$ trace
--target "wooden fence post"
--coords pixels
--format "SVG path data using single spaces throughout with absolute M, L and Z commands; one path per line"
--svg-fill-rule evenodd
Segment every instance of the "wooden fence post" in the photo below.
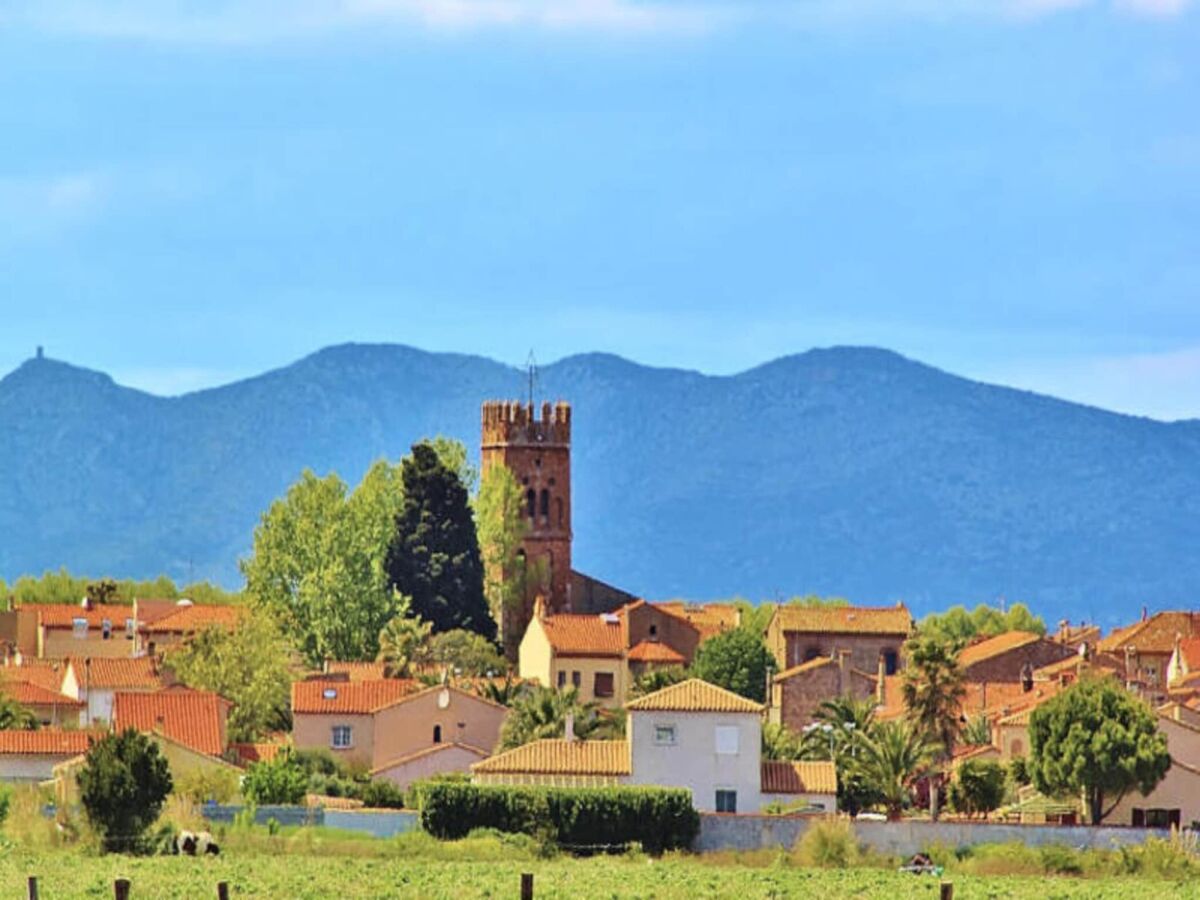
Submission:
M 115 900 L 129 900 L 131 889 L 131 882 L 127 879 L 119 878 L 114 881 L 114 896 Z
M 532 873 L 521 873 L 521 900 L 533 900 L 534 894 L 534 877 Z
M 217 896 L 218 900 L 229 900 L 229 888 L 227 882 L 218 882 L 217 887 Z
M 27 883 L 27 900 L 39 900 L 38 881 L 37 876 L 29 876 Z
M 952 882 L 943 881 L 940 885 L 940 900 L 953 900 L 954 887 Z

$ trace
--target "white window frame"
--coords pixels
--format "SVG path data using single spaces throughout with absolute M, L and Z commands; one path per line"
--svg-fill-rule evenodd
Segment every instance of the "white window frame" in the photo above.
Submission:
M 349 725 L 334 725 L 331 729 L 331 749 L 348 749 L 353 747 L 353 728 Z M 339 741 L 339 737 L 344 734 L 344 741 Z
M 735 725 L 717 725 L 714 729 L 714 735 L 715 753 L 719 755 L 738 755 L 740 751 L 740 728 Z
M 660 724 L 656 723 L 653 727 L 654 744 L 658 746 L 676 746 L 678 739 L 677 725 L 671 723 Z
M 72 623 L 72 632 L 74 637 L 82 639 L 87 637 L 88 633 L 88 621 L 86 617 L 74 617 Z

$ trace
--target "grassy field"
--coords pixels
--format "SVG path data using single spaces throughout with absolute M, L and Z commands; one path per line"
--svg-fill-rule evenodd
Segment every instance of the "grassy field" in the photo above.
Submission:
M 130 878 L 134 899 L 215 898 L 217 881 L 228 881 L 233 897 L 282 898 L 435 898 L 517 897 L 521 871 L 534 872 L 536 898 L 656 898 L 682 900 L 711 897 L 754 898 L 817 897 L 830 899 L 850 897 L 937 898 L 939 879 L 866 868 L 839 870 L 809 869 L 788 865 L 741 865 L 727 861 L 720 864 L 683 857 L 651 861 L 645 858 L 552 859 L 543 861 L 461 860 L 292 855 L 235 851 L 215 858 L 155 857 L 151 858 L 101 857 L 70 850 L 36 851 L 10 847 L 0 857 L 0 897 L 23 898 L 27 875 L 37 874 L 43 900 L 111 897 L 114 878 Z M 974 876 L 955 873 L 946 877 L 955 884 L 955 898 L 1026 898 L 1035 899 L 1200 897 L 1200 883 L 1130 878 L 1099 879 L 1020 876 Z

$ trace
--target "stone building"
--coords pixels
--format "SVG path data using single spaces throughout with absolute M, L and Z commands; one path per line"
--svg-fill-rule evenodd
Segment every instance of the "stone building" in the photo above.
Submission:
M 979 640 L 959 652 L 958 663 L 965 680 L 976 682 L 1018 682 L 1027 678 L 1032 680 L 1034 670 L 1079 656 L 1070 646 L 1031 632 L 1011 631 Z
M 796 734 L 812 721 L 814 713 L 823 701 L 847 695 L 860 699 L 878 697 L 879 678 L 849 665 L 850 650 L 842 650 L 834 657 L 824 656 L 802 663 L 776 675 L 772 680 L 769 713 L 769 722 L 783 725 Z M 882 658 L 878 666 L 883 667 Z
M 849 651 L 848 664 L 862 672 L 875 673 L 882 657 L 885 676 L 899 671 L 903 663 L 901 651 L 912 630 L 913 624 L 911 615 L 905 606 L 898 604 L 890 607 L 824 607 L 781 606 L 774 612 L 766 631 L 766 641 L 779 669 L 785 671 L 803 663 L 822 657 L 836 658 L 839 651 Z

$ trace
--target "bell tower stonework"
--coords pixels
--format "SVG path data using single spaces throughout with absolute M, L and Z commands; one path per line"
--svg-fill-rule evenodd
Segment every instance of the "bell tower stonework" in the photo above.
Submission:
M 541 585 L 532 585 L 522 608 L 506 611 L 500 624 L 501 638 L 507 653 L 513 658 L 533 612 L 535 598 L 542 595 L 548 613 L 571 612 L 571 558 L 572 530 L 571 524 L 570 453 L 571 407 L 564 402 L 542 404 L 539 412 L 533 404 L 489 400 L 482 405 L 481 469 L 485 475 L 492 466 L 505 465 L 512 472 L 523 493 L 523 510 L 529 527 L 521 549 L 531 570 L 536 566 L 542 576 Z

